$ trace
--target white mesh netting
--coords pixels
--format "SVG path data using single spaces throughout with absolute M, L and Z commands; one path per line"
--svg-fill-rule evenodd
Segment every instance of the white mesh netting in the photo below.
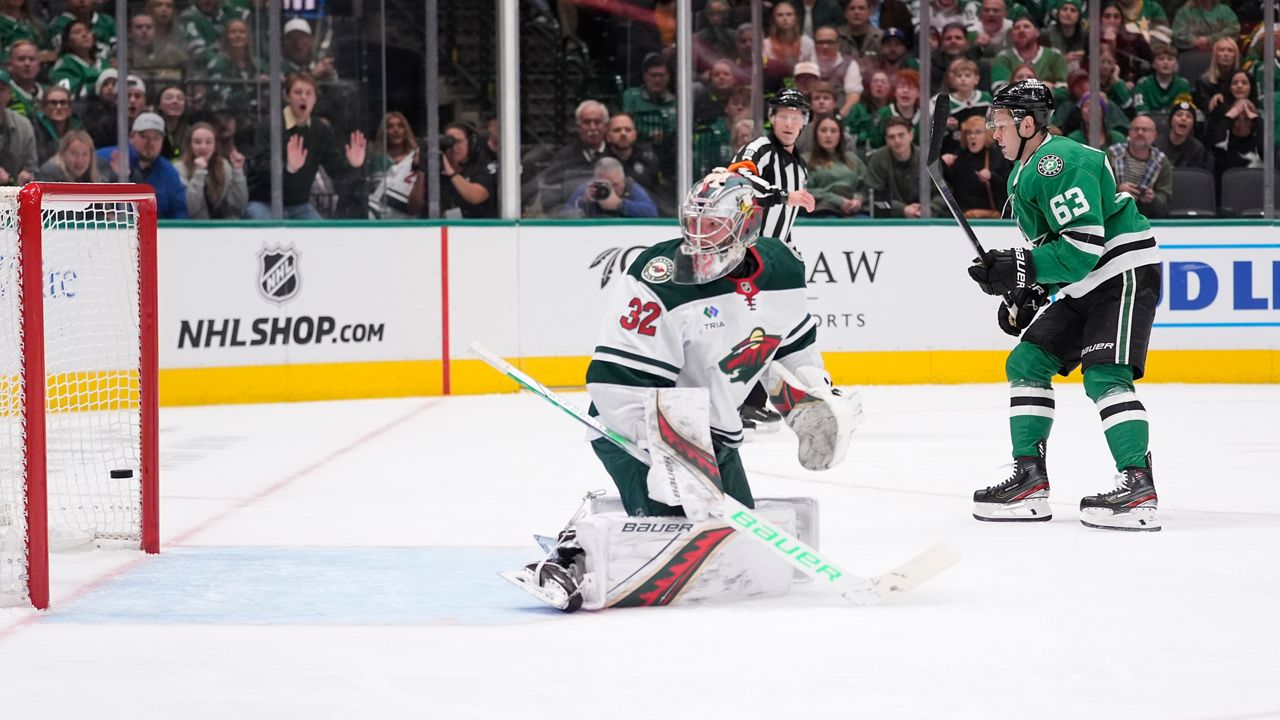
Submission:
M 138 213 L 134 202 L 70 203 L 46 199 L 42 207 L 45 370 L 46 374 L 47 494 L 51 549 L 97 540 L 140 541 L 142 522 L 141 469 L 141 424 L 139 394 L 140 341 Z M 21 303 L 17 289 L 21 270 L 17 260 L 19 240 L 15 193 L 0 193 L 0 233 L 4 247 L 3 314 L 0 318 L 0 362 L 4 362 L 4 435 L 0 449 L 4 483 L 0 488 L 0 530 L 10 541 L 0 543 L 0 598 L 23 594 L 27 561 L 25 540 L 23 458 L 21 360 Z

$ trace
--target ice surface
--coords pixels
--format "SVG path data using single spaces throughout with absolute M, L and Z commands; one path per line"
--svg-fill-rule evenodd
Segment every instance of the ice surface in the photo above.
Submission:
M 54 556 L 52 610 L 0 610 L 0 718 L 521 718 L 1140 718 L 1216 720 L 1280 717 L 1280 386 L 1139 386 L 1150 415 L 1164 532 L 1120 533 L 1085 529 L 1076 519 L 1079 496 L 1109 488 L 1112 472 L 1096 413 L 1078 385 L 1059 386 L 1057 423 L 1049 447 L 1054 521 L 1021 525 L 978 523 L 969 516 L 972 490 L 998 481 L 1006 458 L 1007 391 L 999 385 L 863 388 L 866 418 L 843 465 L 822 475 L 799 469 L 787 430 L 743 448 L 757 495 L 811 495 L 821 501 L 822 549 L 853 570 L 875 575 L 943 538 L 964 554 L 958 565 L 894 604 L 857 609 L 813 586 L 797 586 L 787 598 L 741 604 L 561 614 L 544 608 L 494 575 L 537 557 L 531 534 L 558 531 L 585 490 L 610 485 L 575 424 L 533 396 L 520 395 L 162 410 L 162 555 L 93 551 Z

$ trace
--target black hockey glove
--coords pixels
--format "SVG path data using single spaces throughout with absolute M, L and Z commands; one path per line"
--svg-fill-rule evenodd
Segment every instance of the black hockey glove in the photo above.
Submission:
M 1043 287 L 1034 284 L 1028 287 L 1017 290 L 1007 296 L 1004 301 L 998 309 L 997 321 L 1001 330 L 1014 337 L 1018 337 L 1033 321 L 1039 309 L 1048 303 L 1049 299 Z
M 1013 248 L 1006 250 L 996 250 L 988 251 L 981 257 L 976 259 L 968 270 L 971 277 L 985 293 L 992 295 L 1006 295 L 1020 288 L 1024 288 L 1033 284 L 1035 279 L 1035 270 L 1029 251 L 1023 248 Z

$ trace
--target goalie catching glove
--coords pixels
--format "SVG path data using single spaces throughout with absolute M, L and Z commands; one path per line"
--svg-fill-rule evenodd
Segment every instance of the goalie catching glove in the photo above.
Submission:
M 862 422 L 862 411 L 860 398 L 856 392 L 845 393 L 833 387 L 828 373 L 819 367 L 800 367 L 794 374 L 775 361 L 770 368 L 768 385 L 770 400 L 799 439 L 798 460 L 805 469 L 817 471 L 829 469 L 842 461 L 847 453 L 852 434 Z

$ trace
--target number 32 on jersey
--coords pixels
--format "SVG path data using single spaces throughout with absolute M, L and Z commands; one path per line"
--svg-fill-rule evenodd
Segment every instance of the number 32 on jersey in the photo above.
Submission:
M 1079 187 L 1073 187 L 1062 193 L 1050 199 L 1050 208 L 1059 225 L 1065 225 L 1073 219 L 1090 210 L 1090 206 Z
M 630 310 L 628 314 L 621 316 L 619 321 L 622 328 L 626 330 L 633 330 L 643 336 L 654 336 L 656 331 L 654 324 L 661 314 L 661 307 L 655 302 L 643 302 L 638 298 L 633 297 L 628 304 Z

